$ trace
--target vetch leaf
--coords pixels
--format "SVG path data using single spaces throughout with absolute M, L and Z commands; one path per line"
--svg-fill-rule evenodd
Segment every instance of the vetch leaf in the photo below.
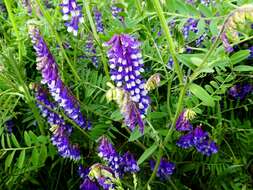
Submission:
M 144 151 L 144 152 L 138 160 L 138 165 L 139 165 L 144 162 L 147 158 L 151 156 L 158 147 L 158 146 L 155 142 L 153 145 Z
M 11 144 L 10 139 L 8 134 L 7 133 L 6 138 L 8 147 L 11 148 L 12 147 Z
M 240 65 L 233 68 L 235 69 L 232 70 L 236 71 L 243 72 L 248 72 L 253 71 L 253 66 L 244 65 Z
M 250 51 L 248 50 L 241 50 L 233 54 L 230 58 L 232 64 L 234 65 L 241 62 L 242 61 L 248 58 L 250 54 Z
M 39 164 L 39 153 L 36 147 L 35 149 L 33 149 L 32 155 L 31 159 L 32 157 L 32 163 L 35 167 L 36 166 Z
M 11 134 L 11 139 L 13 143 L 16 147 L 20 148 L 20 145 L 17 140 L 14 134 Z
M 46 161 L 47 157 L 47 147 L 44 145 L 41 146 L 40 155 L 40 163 L 44 163 Z
M 25 160 L 25 156 L 26 152 L 25 150 L 22 150 L 19 156 L 17 163 L 18 168 L 20 168 L 20 170 L 23 166 Z
M 11 164 L 16 151 L 15 150 L 10 154 L 8 155 L 5 161 L 5 170 L 9 167 L 10 167 Z
M 25 142 L 27 146 L 31 146 L 31 141 L 30 137 L 26 131 L 25 130 L 24 135 Z
M 152 119 L 159 119 L 167 116 L 169 115 L 165 112 L 151 112 L 147 115 Z
M 2 135 L 1 140 L 1 144 L 2 148 L 5 148 L 5 140 L 4 135 Z
M 144 135 L 139 131 L 140 130 L 136 127 L 132 133 L 131 134 L 128 141 L 131 142 L 136 140 L 142 136 Z
M 205 89 L 198 85 L 193 83 L 194 84 L 191 84 L 189 88 L 192 93 L 198 98 L 203 101 L 204 105 L 211 106 L 212 108 L 215 104 L 215 103 L 213 99 L 207 92 Z
M 123 119 L 123 117 L 119 110 L 117 110 L 112 113 L 110 118 L 114 120 L 115 121 L 119 121 Z

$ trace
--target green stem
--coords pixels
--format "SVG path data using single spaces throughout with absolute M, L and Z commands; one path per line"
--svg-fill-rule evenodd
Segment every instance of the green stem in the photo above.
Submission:
M 183 102 L 185 93 L 188 86 L 189 85 L 185 85 L 181 90 L 177 106 L 177 108 L 175 116 L 173 120 L 173 122 L 162 144 L 160 144 L 159 148 L 158 155 L 155 167 L 150 178 L 145 186 L 146 187 L 150 184 L 155 177 L 160 163 L 161 159 L 163 155 L 163 148 L 168 142 L 171 136 L 173 130 L 176 124 L 177 119 L 182 110 L 183 106 Z
M 83 2 L 87 16 L 90 24 L 93 35 L 101 51 L 101 55 L 103 66 L 104 71 L 108 80 L 110 80 L 110 76 L 108 68 L 106 59 L 104 55 L 103 48 L 98 35 L 95 24 L 94 23 L 90 10 L 89 6 L 89 2 L 85 1 L 83 1 Z
M 169 46 L 169 50 L 171 54 L 172 58 L 174 62 L 175 68 L 176 73 L 177 73 L 180 84 L 181 86 L 183 83 L 183 75 L 180 66 L 176 57 L 176 52 L 174 43 L 168 26 L 161 6 L 159 0 L 154 0 L 152 1 L 155 8 L 160 21 L 161 22 L 161 26 L 165 34 L 165 36 L 168 42 Z
M 19 63 L 23 62 L 22 61 L 22 45 L 20 36 L 15 20 L 14 16 L 12 12 L 11 5 L 12 1 L 10 0 L 4 0 L 5 5 L 9 16 L 11 22 L 17 38 L 18 43 L 19 57 Z
M 44 7 L 41 3 L 40 0 L 36 0 L 37 4 L 38 4 L 40 9 L 42 13 L 46 19 L 56 39 L 58 44 L 59 45 L 64 57 L 68 64 L 73 74 L 77 81 L 76 82 L 81 80 L 81 79 L 78 74 L 74 67 L 71 63 L 66 53 L 62 44 L 62 42 L 55 28 L 55 27 L 52 22 L 51 17 L 47 11 L 46 11 Z
M 172 121 L 172 114 L 170 106 L 170 100 L 171 92 L 171 88 L 173 80 L 175 73 L 173 69 L 173 72 L 168 82 L 167 93 L 167 108 L 169 115 L 170 121 Z
M 141 0 L 135 0 L 136 7 L 140 15 L 142 15 L 142 7 L 140 1 Z

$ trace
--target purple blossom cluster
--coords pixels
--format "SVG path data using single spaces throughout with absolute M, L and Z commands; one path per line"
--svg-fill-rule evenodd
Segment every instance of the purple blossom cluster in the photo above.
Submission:
M 73 160 L 79 160 L 80 158 L 80 152 L 77 146 L 70 143 L 70 139 L 69 138 L 71 134 L 72 130 L 72 128 L 70 125 L 66 124 L 63 118 L 55 112 L 53 110 L 57 109 L 56 105 L 51 102 L 48 98 L 48 94 L 47 94 L 46 90 L 41 87 L 37 87 L 35 97 L 37 101 L 37 105 L 41 112 L 41 115 L 45 118 L 46 118 L 48 122 L 51 126 L 52 136 L 51 138 L 52 144 L 56 146 L 60 155 L 65 158 L 69 158 Z
M 210 0 L 200 0 L 200 3 L 206 6 L 207 6 L 211 3 Z
M 111 40 L 106 43 L 105 46 L 111 46 L 107 53 L 109 60 L 111 78 L 116 84 L 117 88 L 122 88 L 128 93 L 130 97 L 130 101 L 125 102 L 130 104 L 131 102 L 137 106 L 132 106 L 129 104 L 130 109 L 129 110 L 138 114 L 143 118 L 144 118 L 150 102 L 150 99 L 147 94 L 149 93 L 145 89 L 145 81 L 141 75 L 142 72 L 144 72 L 143 66 L 144 66 L 143 62 L 142 55 L 139 48 L 140 44 L 136 39 L 126 34 L 119 35 L 114 35 Z M 138 122 L 131 121 L 126 124 L 132 129 L 134 129 L 134 124 Z
M 139 167 L 134 157 L 131 153 L 127 152 L 122 156 L 117 153 L 113 146 L 106 137 L 102 137 L 101 141 L 100 139 L 100 144 L 98 148 L 98 154 L 103 160 L 107 162 L 108 166 L 114 171 L 115 176 L 118 176 L 122 177 L 125 173 L 129 172 L 130 173 L 135 173 L 139 171 Z
M 157 171 L 156 176 L 160 178 L 162 180 L 167 180 L 173 173 L 175 169 L 175 164 L 171 162 L 169 162 L 166 158 L 162 158 L 160 162 L 160 164 Z M 150 160 L 150 166 L 152 171 L 153 171 L 155 166 L 155 162 L 154 160 Z
M 172 70 L 174 66 L 174 62 L 172 58 L 173 57 L 170 57 L 167 64 L 167 68 L 170 70 Z
M 55 61 L 53 56 L 49 50 L 44 40 L 40 35 L 38 29 L 32 27 L 29 32 L 37 55 L 37 68 L 42 74 L 42 79 L 41 83 L 47 85 L 49 89 L 49 91 L 51 95 L 58 104 L 63 109 L 67 116 L 73 120 L 76 124 L 85 129 L 89 128 L 88 122 L 86 120 L 83 116 L 80 110 L 80 106 L 78 102 L 68 89 L 64 84 L 60 76 L 58 71 L 58 67 Z
M 103 34 L 104 32 L 104 26 L 102 20 L 102 15 L 100 11 L 99 13 L 99 11 L 95 6 L 93 9 L 94 18 L 96 26 L 97 32 Z
M 201 126 L 197 126 L 194 130 L 189 120 L 185 115 L 186 112 L 182 112 L 177 120 L 176 125 L 176 130 L 179 131 L 183 132 L 187 132 L 186 134 L 182 135 L 179 139 L 176 144 L 180 147 L 184 149 L 189 149 L 187 148 L 195 147 L 197 151 L 203 154 L 204 155 L 209 156 L 218 152 L 218 148 L 214 141 L 211 140 L 208 133 L 202 130 Z
M 96 54 L 97 54 L 96 48 L 94 42 L 93 36 L 91 34 L 87 37 L 86 46 L 86 51 L 88 55 L 88 57 L 91 61 L 93 65 L 97 68 L 98 68 L 98 64 L 99 62 L 98 58 Z
M 252 45 L 249 49 L 250 53 L 249 58 L 252 59 L 253 57 L 253 47 Z
M 202 43 L 205 39 L 206 38 L 206 34 L 202 34 L 195 42 L 196 47 L 200 47 Z
M 253 89 L 253 85 L 247 84 L 237 84 L 235 85 L 229 89 L 228 93 L 230 97 L 232 97 L 234 99 L 239 100 L 243 100 L 248 94 L 252 93 Z
M 74 36 L 77 36 L 79 27 L 79 24 L 84 22 L 84 20 L 81 11 L 82 10 L 81 6 L 78 6 L 76 0 L 63 0 L 61 4 L 60 5 L 62 9 L 63 19 L 63 20 L 67 21 L 65 23 L 68 32 L 73 33 Z
M 114 175 L 112 171 L 109 167 L 104 166 L 100 164 L 94 164 L 89 168 L 85 169 L 82 165 L 79 166 L 78 171 L 79 175 L 83 180 L 82 184 L 80 186 L 80 190 L 97 190 L 101 189 L 99 187 L 103 188 L 105 190 L 111 190 L 116 189 L 116 186 L 115 181 L 117 180 Z
M 5 124 L 5 129 L 7 133 L 11 134 L 13 132 L 13 128 L 15 124 L 13 120 L 14 119 L 10 119 L 6 121 Z
M 189 18 L 184 25 L 182 31 L 184 37 L 186 40 L 189 36 L 191 30 L 193 32 L 196 33 L 198 32 L 197 24 L 198 26 L 198 20 L 191 18 Z
M 123 11 L 123 9 L 115 5 L 112 5 L 111 7 L 112 15 L 114 19 L 119 19 L 122 23 L 124 21 L 124 17 L 119 15 L 121 14 L 120 13 L 124 12 Z

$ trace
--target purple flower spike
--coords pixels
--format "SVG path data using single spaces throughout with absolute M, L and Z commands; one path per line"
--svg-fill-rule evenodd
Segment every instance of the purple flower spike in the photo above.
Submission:
M 89 57 L 91 61 L 96 68 L 98 68 L 98 63 L 99 61 L 97 55 L 96 55 L 97 53 L 93 38 L 94 37 L 90 34 L 87 39 L 86 44 L 86 51 L 88 54 L 88 59 Z
M 218 148 L 216 144 L 212 141 L 211 140 L 207 140 L 203 142 L 196 145 L 196 147 L 197 151 L 203 154 L 204 155 L 209 156 L 218 152 Z
M 200 143 L 201 143 L 209 138 L 208 133 L 202 130 L 201 126 L 199 126 L 195 128 L 193 132 L 193 137 L 194 135 L 193 140 L 194 144 L 196 145 Z
M 85 168 L 81 165 L 79 165 L 78 169 L 78 173 L 81 178 L 84 179 L 86 178 L 90 171 L 88 168 Z
M 109 42 L 104 45 L 112 47 L 108 51 L 107 55 L 108 55 L 110 67 L 111 79 L 115 82 L 117 87 L 122 88 L 129 93 L 131 101 L 135 102 L 138 111 L 142 118 L 144 118 L 150 102 L 150 99 L 147 94 L 148 93 L 145 89 L 145 80 L 142 78 L 141 73 L 144 72 L 143 66 L 144 66 L 141 52 L 139 48 L 140 44 L 137 40 L 130 36 L 125 34 L 119 35 L 114 35 Z
M 137 162 L 132 154 L 128 152 L 126 152 L 123 156 L 123 157 L 122 161 L 124 166 L 123 169 L 124 172 L 128 172 L 135 173 L 139 171 L 140 170 L 138 165 Z
M 72 119 L 76 124 L 83 128 L 87 129 L 87 123 L 80 110 L 80 106 L 78 102 L 69 90 L 63 83 L 58 72 L 58 67 L 55 61 L 44 40 L 40 35 L 38 29 L 37 29 L 33 27 L 30 30 L 30 34 L 35 51 L 36 49 L 37 59 L 37 68 L 42 74 L 42 79 L 41 83 L 46 84 L 48 86 L 50 93 L 54 99 L 64 111 L 68 117 Z
M 73 33 L 74 36 L 77 36 L 78 33 L 79 23 L 83 23 L 84 21 L 81 11 L 82 10 L 81 6 L 78 6 L 76 0 L 63 0 L 61 4 L 59 5 L 62 7 L 63 19 L 64 20 L 66 21 L 65 25 L 67 26 L 67 31 L 71 33 Z
M 117 177 L 122 177 L 125 173 L 129 172 L 131 173 L 135 173 L 139 171 L 139 167 L 134 157 L 131 153 L 127 152 L 122 156 L 119 155 L 114 148 L 107 138 L 103 137 L 102 138 L 100 141 L 100 144 L 98 148 L 98 155 L 106 161 L 108 165 L 112 170 Z
M 96 185 L 98 184 L 92 181 L 87 177 L 88 178 L 85 178 L 83 182 L 80 186 L 80 190 L 99 190 L 99 187 Z
M 72 131 L 72 128 L 64 122 L 60 115 L 50 110 L 51 108 L 52 110 L 56 109 L 55 105 L 48 100 L 45 90 L 40 87 L 38 87 L 35 96 L 37 101 L 38 101 L 37 105 L 41 111 L 42 117 L 47 118 L 48 122 L 52 127 L 53 134 L 51 138 L 52 144 L 56 146 L 60 155 L 65 158 L 69 158 L 75 160 L 79 160 L 80 158 L 80 152 L 77 146 L 71 144 L 69 138 L 70 135 Z
M 96 7 L 93 8 L 94 18 L 95 22 L 97 31 L 99 33 L 104 33 L 104 28 L 102 20 L 102 16 L 101 14 Z
M 167 159 L 163 158 L 162 158 L 156 174 L 157 178 L 158 176 L 161 180 L 165 180 L 169 178 L 173 173 L 175 169 L 175 164 L 171 162 L 167 161 Z M 150 163 L 151 170 L 153 171 L 155 166 L 155 161 L 153 160 L 151 160 Z
M 196 42 L 196 47 L 200 47 L 203 41 L 205 40 L 206 34 L 202 34 L 196 41 L 195 44 Z
M 122 23 L 124 21 L 124 17 L 119 15 L 119 14 L 123 12 L 123 9 L 119 7 L 115 6 L 117 5 L 112 5 L 111 7 L 112 15 L 114 19 L 119 19 Z
M 185 24 L 184 25 L 182 31 L 184 37 L 186 40 L 189 36 L 190 31 L 191 31 L 195 33 L 199 32 L 198 31 L 197 24 L 198 26 L 198 20 L 192 19 L 194 18 L 189 18 Z
M 66 132 L 64 128 L 59 126 L 54 129 L 53 134 L 51 138 L 52 144 L 56 146 L 60 155 L 65 158 L 69 158 L 74 160 L 78 160 L 81 158 L 79 148 L 75 145 L 70 144 L 69 136 L 68 132 Z M 54 126 L 53 128 L 55 128 Z
M 112 145 L 107 138 L 103 137 L 102 138 L 100 141 L 100 144 L 98 148 L 98 153 L 99 157 L 103 158 L 107 163 L 108 161 L 108 166 L 117 174 L 121 173 L 120 168 L 121 163 L 122 159 L 118 153 L 116 151 Z
M 189 121 L 185 116 L 185 111 L 183 111 L 180 115 L 176 122 L 176 130 L 179 131 L 191 131 L 193 128 Z
M 190 148 L 194 146 L 193 139 L 193 135 L 192 133 L 188 133 L 188 134 L 181 136 L 179 140 L 178 140 L 176 144 L 178 144 L 176 145 L 184 149 Z

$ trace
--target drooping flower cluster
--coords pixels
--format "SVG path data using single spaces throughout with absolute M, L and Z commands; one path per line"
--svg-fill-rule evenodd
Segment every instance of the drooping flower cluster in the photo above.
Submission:
M 194 32 L 195 33 L 199 32 L 198 31 L 197 24 L 198 26 L 198 20 L 192 19 L 194 18 L 189 18 L 184 25 L 182 31 L 184 37 L 186 40 L 189 36 L 190 31 Z
M 91 61 L 93 65 L 97 68 L 98 66 L 98 62 L 99 62 L 98 58 L 96 54 L 97 54 L 96 48 L 94 42 L 93 36 L 91 34 L 87 37 L 86 46 L 86 51 L 88 55 L 88 57 Z
M 249 27 L 249 23 L 252 23 L 253 21 L 253 17 L 252 13 L 253 9 L 253 5 L 251 4 L 246 4 L 248 5 L 244 5 L 234 10 L 228 17 L 222 28 L 222 35 L 220 36 L 224 46 L 227 52 L 229 52 L 229 53 L 233 51 L 233 47 L 230 45 L 229 40 L 232 42 L 238 41 L 240 38 L 240 33 L 239 31 L 245 28 L 247 31 Z M 240 28 L 240 30 L 237 29 Z
M 48 123 L 50 124 L 52 133 L 53 133 L 51 138 L 52 144 L 56 146 L 60 155 L 65 158 L 69 158 L 75 160 L 79 160 L 80 158 L 80 152 L 77 146 L 70 143 L 70 139 L 69 138 L 72 131 L 72 127 L 70 125 L 66 124 L 63 118 L 55 112 L 52 110 L 56 110 L 56 106 L 48 99 L 48 95 L 46 91 L 41 87 L 37 87 L 35 97 L 37 101 L 37 105 L 40 110 L 43 117 L 47 119 Z
M 238 100 L 242 100 L 249 94 L 253 91 L 253 85 L 247 84 L 237 84 L 235 85 L 229 89 L 228 93 L 230 97 L 232 97 L 234 99 Z
M 115 176 L 111 168 L 104 166 L 100 164 L 95 164 L 90 167 L 91 168 L 85 169 L 84 169 L 82 165 L 79 166 L 78 171 L 79 175 L 83 180 L 82 184 L 80 186 L 80 190 L 97 190 L 101 189 L 99 187 L 103 188 L 104 190 L 108 190 L 121 189 L 121 184 L 119 178 L 115 177 Z
M 188 116 L 189 111 L 188 110 L 184 110 L 179 116 L 179 117 L 176 122 L 176 130 L 179 131 L 191 131 L 193 128 L 190 122 L 190 118 Z
M 152 75 L 151 75 L 147 81 L 145 85 L 145 89 L 148 91 L 154 90 L 155 89 L 160 85 L 161 79 L 161 74 L 157 73 L 156 73 Z
M 77 5 L 77 4 L 76 0 L 63 0 L 61 4 L 60 5 L 62 9 L 63 19 L 63 20 L 67 21 L 65 23 L 68 32 L 73 33 L 74 36 L 77 36 L 79 27 L 79 24 L 84 22 L 84 20 L 81 11 L 82 10 L 81 6 Z
M 178 146 L 185 149 L 193 147 L 195 147 L 197 151 L 203 154 L 204 155 L 209 156 L 218 152 L 218 148 L 214 141 L 211 140 L 207 132 L 203 131 L 200 126 L 198 126 L 192 131 L 180 137 L 180 138 L 177 143 Z
M 233 52 L 234 50 L 230 43 L 229 42 L 226 34 L 224 33 L 222 33 L 221 37 L 222 43 L 223 41 L 223 45 L 226 51 L 229 53 Z
M 166 158 L 162 158 L 160 162 L 160 164 L 157 171 L 156 176 L 160 178 L 162 180 L 167 180 L 173 173 L 175 169 L 175 164 L 171 162 L 169 162 Z M 153 171 L 155 166 L 155 162 L 154 160 L 150 160 L 150 166 L 152 171 Z
M 75 123 L 81 127 L 86 129 L 88 128 L 88 124 L 82 114 L 80 110 L 80 106 L 78 102 L 68 89 L 64 84 L 60 77 L 59 73 L 58 72 L 58 67 L 55 61 L 44 40 L 40 35 L 38 29 L 31 27 L 29 32 L 37 55 L 37 68 L 42 74 L 42 79 L 41 83 L 43 84 L 47 84 L 50 93 L 54 99 L 59 105 L 61 107 L 62 107 L 67 116 L 72 119 Z
M 134 157 L 131 153 L 127 152 L 122 156 L 117 153 L 113 146 L 106 137 L 102 137 L 101 141 L 100 139 L 100 144 L 98 148 L 98 154 L 103 160 L 107 162 L 108 166 L 112 169 L 116 177 L 117 176 L 122 177 L 126 172 L 133 173 L 135 173 L 139 171 L 139 167 Z
M 187 115 L 187 111 L 183 111 L 180 115 L 176 123 L 176 130 L 184 132 L 188 132 L 186 134 L 182 135 L 179 139 L 176 144 L 180 147 L 184 149 L 189 149 L 187 148 L 195 147 L 197 151 L 203 154 L 204 155 L 209 156 L 218 152 L 218 149 L 214 141 L 211 140 L 208 133 L 202 130 L 201 126 L 197 126 L 197 127 L 193 129 L 192 124 L 191 126 L 190 120 L 194 118 L 194 115 L 190 114 L 194 112 L 190 111 Z
M 145 89 L 145 80 L 142 78 L 141 73 L 144 72 L 142 55 L 139 49 L 140 44 L 137 40 L 130 36 L 126 34 L 122 34 L 120 35 L 114 35 L 111 40 L 106 43 L 105 45 L 110 47 L 107 54 L 109 59 L 111 78 L 116 84 L 117 88 L 122 88 L 129 94 L 130 100 L 125 103 L 130 103 L 128 107 L 131 108 L 129 111 L 134 110 L 138 112 L 137 114 L 141 115 L 142 119 L 144 117 L 150 102 L 150 99 L 147 94 L 148 93 Z M 131 126 L 128 124 L 133 124 L 133 122 L 126 124 L 132 129 L 136 126 Z M 132 105 L 135 105 L 136 109 L 133 109 Z
M 94 18 L 96 26 L 96 29 L 98 33 L 104 33 L 104 26 L 102 20 L 102 15 L 100 11 L 99 13 L 99 11 L 95 6 L 93 9 Z

